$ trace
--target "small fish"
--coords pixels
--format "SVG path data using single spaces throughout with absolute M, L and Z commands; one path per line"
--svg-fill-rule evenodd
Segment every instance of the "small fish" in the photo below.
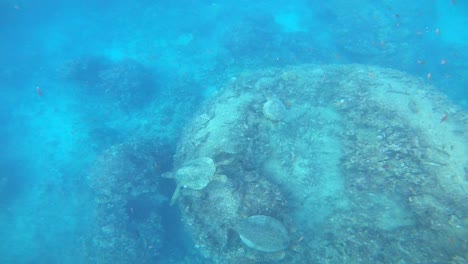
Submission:
M 427 75 L 427 79 L 430 80 L 431 80 L 431 73 L 428 73 Z
M 36 92 L 41 98 L 43 95 L 43 93 L 40 87 L 38 86 L 36 86 Z
M 445 122 L 447 119 L 448 115 L 444 113 L 442 116 L 441 121 L 440 119 L 440 123 Z
M 440 35 L 440 30 L 441 29 L 437 28 L 435 30 L 436 35 Z
M 417 63 L 421 65 L 424 65 L 425 63 L 425 61 L 423 60 L 417 60 Z
M 340 99 L 336 104 L 338 107 L 342 107 L 346 102 L 344 99 Z
M 446 59 L 441 59 L 441 64 L 444 65 L 448 62 L 447 61 Z

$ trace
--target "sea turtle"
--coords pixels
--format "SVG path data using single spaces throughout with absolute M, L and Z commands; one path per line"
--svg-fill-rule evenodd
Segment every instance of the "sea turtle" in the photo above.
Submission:
M 276 98 L 272 98 L 267 101 L 263 106 L 263 113 L 266 118 L 272 121 L 280 121 L 284 119 L 287 113 L 286 107 L 284 105 L 280 100 Z
M 235 228 L 244 244 L 251 248 L 264 252 L 277 252 L 286 249 L 290 243 L 290 239 L 286 228 L 278 219 L 265 215 L 254 215 L 240 221 Z
M 173 205 L 179 196 L 181 188 L 187 188 L 195 190 L 200 190 L 207 186 L 214 178 L 222 178 L 224 175 L 216 175 L 216 165 L 212 158 L 206 157 L 202 157 L 189 161 L 185 163 L 178 169 L 173 173 L 167 173 L 163 174 L 163 177 L 175 179 L 177 185 L 173 195 L 169 204 Z

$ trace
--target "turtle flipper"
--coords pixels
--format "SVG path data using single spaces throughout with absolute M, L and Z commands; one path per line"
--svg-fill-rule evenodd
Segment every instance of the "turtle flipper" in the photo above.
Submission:
M 178 185 L 177 185 L 175 190 L 170 201 L 170 205 L 172 206 L 180 195 L 180 191 L 181 187 Z
M 161 177 L 166 178 L 174 178 L 174 176 L 173 172 L 164 172 L 166 173 L 162 173 L 161 176 Z

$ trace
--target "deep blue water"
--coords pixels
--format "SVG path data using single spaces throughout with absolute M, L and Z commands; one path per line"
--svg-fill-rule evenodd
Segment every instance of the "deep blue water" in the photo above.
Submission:
M 145 258 L 155 263 L 179 263 L 188 258 L 197 259 L 197 253 L 182 225 L 177 207 L 167 206 L 175 184 L 168 179 L 156 180 L 160 174 L 171 169 L 177 141 L 184 126 L 203 101 L 233 76 L 241 72 L 274 66 L 282 67 L 307 63 L 322 64 L 342 64 L 359 63 L 398 69 L 426 80 L 429 73 L 433 84 L 455 103 L 468 109 L 468 2 L 444 0 L 423 1 L 317 0 L 277 1 L 150 1 L 146 0 L 124 1 L 28 1 L 2 0 L 0 4 L 0 238 L 0 263 L 101 263 L 99 250 L 90 249 L 90 241 L 94 239 L 113 240 L 94 236 L 110 215 L 117 217 L 129 237 L 133 230 L 132 223 L 149 218 L 148 211 L 153 211 L 160 216 L 160 223 L 148 226 L 159 237 L 154 238 L 154 250 L 149 246 L 150 242 L 126 246 L 135 251 L 145 248 Z M 146 184 L 152 188 L 149 196 L 136 197 L 126 208 L 109 212 L 96 205 L 109 197 L 102 193 L 104 187 L 117 196 L 125 193 L 119 187 L 128 182 L 134 187 Z M 97 176 L 113 172 L 117 180 L 109 183 Z M 120 155 L 131 161 L 120 172 Z M 104 153 L 114 146 L 117 155 L 109 157 Z M 134 236 L 141 236 L 146 231 L 137 230 Z M 125 178 L 138 173 L 141 178 Z M 108 168 L 101 168 L 102 164 L 110 164 Z

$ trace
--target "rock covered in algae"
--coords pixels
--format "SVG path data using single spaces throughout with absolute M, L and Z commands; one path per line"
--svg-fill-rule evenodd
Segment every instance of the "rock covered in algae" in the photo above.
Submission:
M 265 117 L 273 121 L 279 121 L 283 120 L 286 115 L 287 110 L 283 103 L 278 99 L 274 98 L 269 100 L 264 104 L 263 109 L 263 113 Z
M 242 220 L 238 225 L 236 229 L 243 243 L 249 247 L 264 252 L 275 252 L 283 250 L 289 246 L 290 240 L 287 230 L 283 224 L 278 220 L 272 217 L 264 215 L 254 215 Z
M 468 181 L 463 177 L 466 173 L 466 114 L 454 106 L 432 87 L 411 76 L 392 70 L 360 65 L 335 65 L 327 66 L 303 65 L 289 68 L 263 70 L 241 77 L 230 83 L 202 108 L 197 121 L 186 129 L 178 148 L 176 164 L 181 164 L 201 156 L 234 159 L 228 166 L 217 166 L 216 173 L 224 173 L 229 181 L 210 184 L 197 195 L 186 196 L 180 203 L 183 218 L 201 254 L 215 263 L 321 263 L 325 259 L 331 263 L 351 262 L 355 263 L 396 262 L 447 263 L 466 252 L 466 227 L 460 217 L 467 211 L 466 194 Z M 295 236 L 302 235 L 292 247 L 271 245 L 273 238 L 288 245 L 287 232 L 272 231 L 250 218 L 239 221 L 244 216 L 268 214 L 295 224 Z M 414 239 L 406 241 L 403 249 L 399 243 L 389 243 L 395 236 L 404 237 L 411 230 L 418 230 L 418 225 L 428 232 L 413 232 Z M 372 241 L 375 246 L 363 251 L 361 243 L 346 243 L 346 251 L 334 248 L 350 238 L 359 241 Z M 286 98 L 295 105 L 285 111 L 280 101 Z M 292 72 L 298 76 L 295 80 L 282 78 L 285 72 Z M 276 95 L 278 99 L 264 100 L 259 94 Z M 287 125 L 273 126 L 280 118 L 287 119 Z M 231 235 L 233 225 L 243 243 Z M 266 84 L 251 86 L 266 78 L 270 79 Z M 283 252 L 286 256 L 280 260 L 273 257 Z M 447 238 L 454 238 L 454 245 L 446 244 Z M 285 239 L 276 238 L 283 232 Z M 412 254 L 394 254 L 403 251 Z M 280 111 L 273 110 L 275 103 Z

